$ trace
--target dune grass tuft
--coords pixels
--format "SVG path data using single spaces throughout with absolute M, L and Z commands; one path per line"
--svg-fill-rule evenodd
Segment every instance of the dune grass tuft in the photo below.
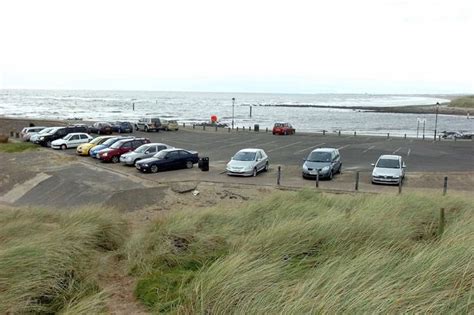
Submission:
M 17 143 L 0 143 L 0 152 L 11 153 L 15 153 L 22 152 L 28 150 L 36 149 L 38 147 L 37 146 L 29 142 L 19 142 Z
M 297 193 L 281 193 L 241 209 L 225 210 L 215 208 L 202 211 L 183 211 L 171 214 L 132 239 L 126 246 L 130 271 L 139 278 L 135 295 L 154 311 L 180 313 L 269 313 L 430 313 L 469 313 L 474 311 L 473 283 L 474 279 L 474 211 L 473 200 L 464 197 L 405 194 L 401 196 L 331 195 L 305 191 Z M 440 222 L 440 208 L 445 208 L 445 219 Z
M 474 108 L 474 95 L 469 95 L 471 96 L 465 96 L 457 98 L 451 101 L 448 106 L 451 107 L 473 108 Z
M 113 211 L 105 209 L 84 209 L 67 212 L 37 209 L 9 209 L 1 208 L 0 213 L 0 313 L 22 313 L 57 313 L 84 314 L 99 313 L 105 310 L 104 294 L 97 285 L 94 265 L 99 254 L 119 248 L 124 243 L 126 227 L 119 215 Z

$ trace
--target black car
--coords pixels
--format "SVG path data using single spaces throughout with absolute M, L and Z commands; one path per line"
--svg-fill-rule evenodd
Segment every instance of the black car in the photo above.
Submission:
M 86 127 L 84 126 L 69 126 L 65 127 L 59 128 L 52 133 L 39 137 L 36 143 L 41 144 L 39 145 L 50 147 L 52 141 L 63 138 L 64 137 L 70 133 L 74 133 L 81 132 L 87 133 L 88 131 Z
M 111 123 L 112 130 L 113 132 L 124 133 L 132 133 L 133 131 L 133 126 L 130 122 L 122 121 L 119 121 Z
M 169 169 L 192 168 L 194 164 L 198 163 L 199 160 L 197 152 L 180 149 L 168 149 L 160 151 L 151 158 L 145 159 L 139 161 L 135 164 L 137 169 L 143 172 L 148 172 L 155 173 L 162 170 Z
M 97 122 L 87 128 L 89 133 L 93 133 L 101 135 L 108 135 L 112 134 L 112 126 L 110 123 L 104 122 Z

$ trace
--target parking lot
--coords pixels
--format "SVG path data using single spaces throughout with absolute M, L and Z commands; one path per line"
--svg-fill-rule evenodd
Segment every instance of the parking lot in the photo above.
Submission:
M 371 163 L 374 163 L 381 154 L 397 154 L 403 156 L 407 165 L 407 176 L 403 186 L 425 189 L 442 189 L 444 176 L 449 176 L 449 187 L 453 189 L 471 191 L 474 184 L 474 141 L 440 141 L 366 136 L 345 136 L 313 134 L 298 134 L 290 136 L 276 136 L 266 132 L 214 130 L 209 128 L 205 131 L 201 130 L 197 128 L 185 128 L 175 132 L 134 132 L 133 136 L 149 138 L 153 142 L 160 142 L 186 149 L 198 151 L 200 156 L 210 157 L 210 172 L 202 172 L 198 169 L 161 172 L 157 174 L 141 174 L 132 167 L 103 163 L 91 158 L 78 158 L 83 162 L 132 176 L 137 176 L 145 180 L 161 182 L 194 180 L 259 185 L 276 185 L 277 167 L 281 167 L 281 185 L 298 187 L 316 185 L 311 181 L 302 179 L 300 167 L 304 159 L 312 149 L 319 147 L 332 147 L 340 150 L 343 166 L 343 174 L 336 176 L 333 181 L 322 181 L 319 187 L 331 189 L 354 190 L 354 173 L 360 172 L 360 190 L 369 191 L 396 191 L 397 187 L 375 186 L 370 184 Z M 264 149 L 270 158 L 270 171 L 253 178 L 228 177 L 225 173 L 226 163 L 238 150 L 251 147 Z M 75 155 L 74 150 L 68 150 L 66 154 Z

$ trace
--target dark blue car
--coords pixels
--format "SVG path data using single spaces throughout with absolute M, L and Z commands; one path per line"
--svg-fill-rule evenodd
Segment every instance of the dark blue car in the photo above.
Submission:
M 112 123 L 112 130 L 113 132 L 124 133 L 132 133 L 133 131 L 133 126 L 130 122 L 122 121 L 119 121 Z
M 166 149 L 161 151 L 156 154 L 151 158 L 145 159 L 139 161 L 135 164 L 137 169 L 143 172 L 148 172 L 155 173 L 162 170 L 185 168 L 192 168 L 194 164 L 198 163 L 199 160 L 197 152 L 180 149 Z

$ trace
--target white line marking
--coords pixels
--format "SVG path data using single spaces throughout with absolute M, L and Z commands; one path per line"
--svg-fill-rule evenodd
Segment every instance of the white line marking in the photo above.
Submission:
M 375 147 L 373 144 L 372 146 L 371 146 L 365 150 L 363 151 L 362 152 L 362 153 L 366 153 L 367 152 Z
M 392 152 L 394 153 L 391 154 L 394 154 L 398 152 L 401 148 L 400 146 L 399 148 Z
M 276 149 L 269 150 L 266 152 L 271 152 L 285 148 L 301 143 L 301 141 L 293 143 L 287 145 L 275 148 Z
M 407 156 L 410 156 L 411 150 L 409 147 L 407 154 Z
M 325 144 L 326 143 L 322 143 L 315 145 L 299 150 L 293 153 L 296 155 L 297 154 L 305 151 L 308 150 L 319 147 Z
M 347 145 L 342 146 L 336 149 L 341 150 L 349 146 L 351 144 L 347 144 Z

